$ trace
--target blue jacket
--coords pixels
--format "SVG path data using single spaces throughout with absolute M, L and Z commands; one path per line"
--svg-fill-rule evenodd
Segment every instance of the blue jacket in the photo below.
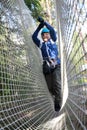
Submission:
M 50 59 L 54 59 L 57 60 L 57 63 L 60 64 L 60 59 L 58 57 L 58 49 L 56 43 L 55 43 L 57 39 L 55 29 L 54 31 L 53 27 L 46 22 L 45 22 L 42 24 L 43 23 L 39 24 L 39 25 L 35 31 L 32 36 L 32 38 L 35 44 L 41 49 L 43 60 L 48 59 L 50 56 Z M 43 29 L 44 24 L 50 31 L 51 39 L 50 39 L 46 42 L 44 43 L 43 41 L 42 44 L 39 38 L 38 40 L 38 34 L 41 29 L 42 27 Z

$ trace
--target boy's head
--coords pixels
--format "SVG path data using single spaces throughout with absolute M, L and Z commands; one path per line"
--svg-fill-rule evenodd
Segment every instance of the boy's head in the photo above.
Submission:
M 43 41 L 47 42 L 50 38 L 50 30 L 46 28 L 43 28 L 41 34 Z

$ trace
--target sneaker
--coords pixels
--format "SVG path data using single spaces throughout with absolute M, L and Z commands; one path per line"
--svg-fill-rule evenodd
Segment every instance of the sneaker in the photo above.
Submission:
M 58 103 L 55 103 L 55 111 L 59 111 L 61 107 L 60 106 Z

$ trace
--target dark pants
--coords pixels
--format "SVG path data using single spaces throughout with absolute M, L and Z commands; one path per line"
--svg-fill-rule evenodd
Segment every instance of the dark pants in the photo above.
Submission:
M 56 68 L 51 74 L 45 75 L 46 83 L 47 81 L 48 88 L 51 94 L 55 96 L 55 103 L 58 103 L 61 107 L 61 77 L 60 66 L 59 64 Z

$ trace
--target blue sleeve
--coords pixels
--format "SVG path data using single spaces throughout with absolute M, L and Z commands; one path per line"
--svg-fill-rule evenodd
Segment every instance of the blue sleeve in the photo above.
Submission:
M 39 48 L 40 44 L 40 41 L 37 37 L 39 32 L 41 29 L 42 27 L 43 29 L 44 24 L 40 23 L 42 24 L 39 24 L 39 25 L 35 31 L 32 36 L 33 41 Z
M 54 29 L 49 23 L 45 22 L 44 21 L 45 26 L 50 30 L 50 34 L 53 41 L 55 42 L 57 40 L 56 33 Z
M 58 46 L 55 44 L 57 43 L 53 44 L 53 49 L 55 53 L 55 58 L 59 57 L 58 56 Z

